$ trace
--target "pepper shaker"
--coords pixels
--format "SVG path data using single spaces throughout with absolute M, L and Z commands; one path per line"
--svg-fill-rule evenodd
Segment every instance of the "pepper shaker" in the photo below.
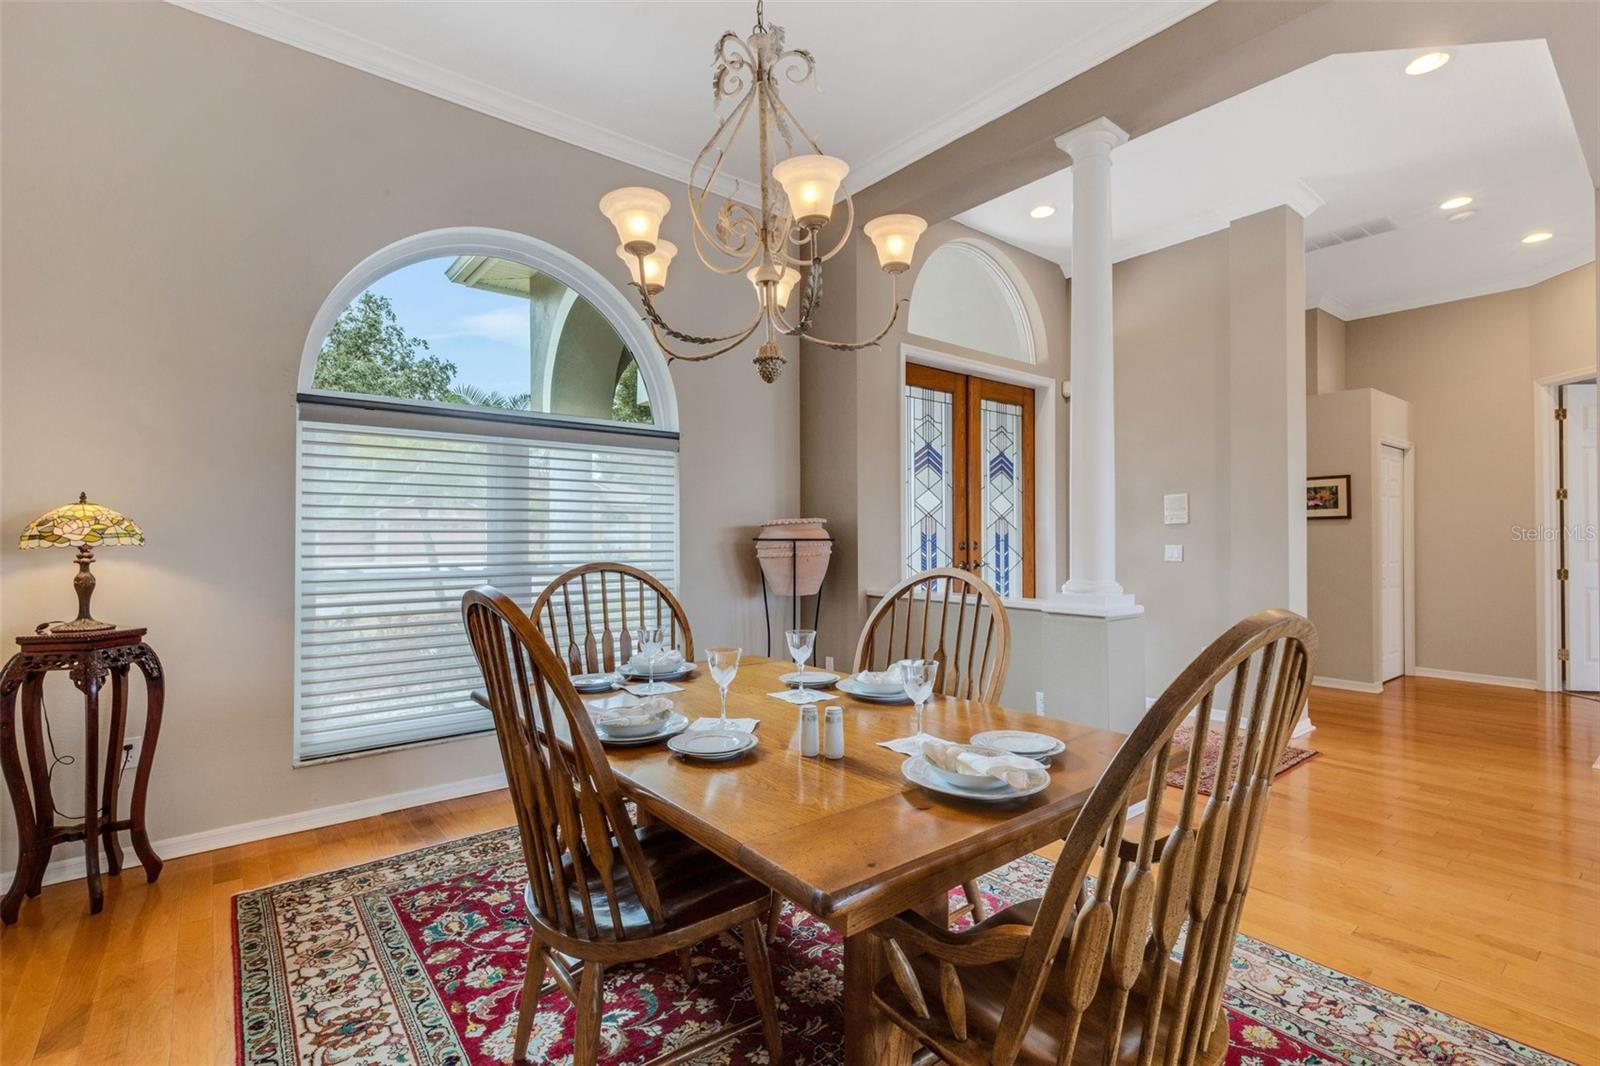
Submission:
M 824 756 L 829 759 L 841 759 L 844 754 L 844 735 L 842 706 L 834 705 L 826 708 L 825 715 Z
M 801 707 L 800 751 L 803 757 L 816 757 L 819 752 L 818 708 L 814 705 L 808 704 Z

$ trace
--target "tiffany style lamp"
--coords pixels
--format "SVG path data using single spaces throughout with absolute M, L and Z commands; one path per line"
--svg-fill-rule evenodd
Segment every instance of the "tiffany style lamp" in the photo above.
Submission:
M 90 570 L 94 547 L 102 545 L 142 545 L 145 537 L 138 525 L 122 514 L 87 500 L 86 494 L 80 493 L 79 501 L 52 510 L 35 519 L 22 532 L 19 545 L 21 549 L 53 547 L 76 547 L 79 571 L 73 582 L 78 599 L 78 616 L 73 620 L 49 627 L 53 633 L 92 632 L 116 628 L 114 624 L 93 619 L 90 613 L 90 601 L 96 582 Z

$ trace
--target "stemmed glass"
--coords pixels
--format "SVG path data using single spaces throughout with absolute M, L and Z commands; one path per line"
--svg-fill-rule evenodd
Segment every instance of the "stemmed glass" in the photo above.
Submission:
M 931 696 L 939 665 L 936 660 L 908 660 L 900 664 L 904 693 L 914 702 L 914 709 L 911 725 L 911 735 L 915 736 L 923 732 L 924 705 Z
M 658 693 L 655 677 L 655 670 L 665 637 L 665 632 L 662 627 L 642 626 L 635 629 L 633 635 L 640 654 L 645 656 L 648 682 L 644 692 L 652 696 Z
M 787 647 L 791 658 L 795 661 L 797 673 L 801 674 L 796 688 L 803 696 L 806 690 L 803 680 L 804 666 L 812 655 L 816 632 L 812 629 L 792 629 L 785 632 Z
M 725 724 L 727 720 L 727 711 L 728 689 L 736 675 L 743 649 L 736 647 L 721 646 L 709 648 L 707 659 L 710 675 L 719 688 L 721 697 L 721 720 Z

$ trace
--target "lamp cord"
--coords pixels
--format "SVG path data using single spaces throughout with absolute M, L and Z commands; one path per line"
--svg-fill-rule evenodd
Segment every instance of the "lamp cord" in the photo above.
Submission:
M 48 708 L 41 686 L 40 697 L 40 707 L 50 759 L 46 774 L 52 810 L 56 816 L 69 821 L 82 821 L 85 816 L 68 814 L 60 809 L 55 802 L 53 786 L 53 774 L 58 767 L 74 765 L 77 761 L 76 755 L 59 755 L 54 742 Z M 121 757 L 122 762 L 121 771 L 126 772 L 130 755 L 129 747 L 125 741 Z M 40 623 L 35 629 L 35 633 L 42 633 L 54 625 L 61 624 L 61 620 Z

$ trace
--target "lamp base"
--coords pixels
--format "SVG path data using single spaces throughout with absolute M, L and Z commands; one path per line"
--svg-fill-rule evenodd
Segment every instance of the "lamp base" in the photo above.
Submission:
M 48 633 L 71 633 L 101 631 L 115 629 L 117 624 L 84 617 L 58 623 L 48 627 Z

